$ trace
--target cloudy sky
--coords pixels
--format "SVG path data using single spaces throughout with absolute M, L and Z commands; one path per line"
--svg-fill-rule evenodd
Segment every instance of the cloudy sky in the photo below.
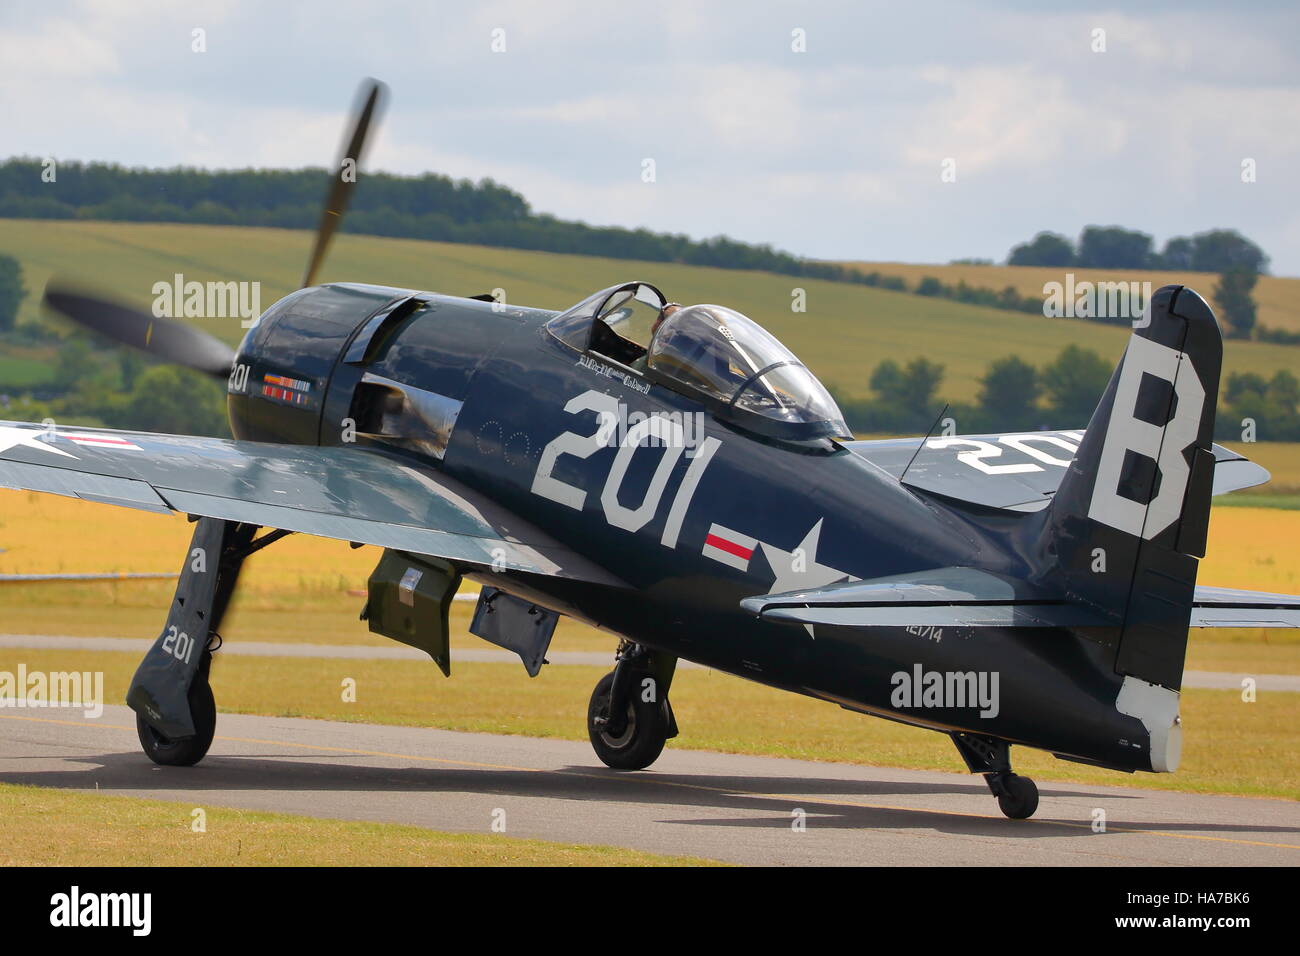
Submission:
M 361 76 L 379 76 L 391 87 L 391 106 L 368 163 L 376 169 L 494 178 L 521 191 L 536 209 L 568 218 L 708 236 L 722 233 L 815 257 L 940 262 L 967 255 L 1001 259 L 1013 244 L 1046 227 L 1074 236 L 1085 223 L 1115 223 L 1167 237 L 1220 226 L 1237 228 L 1264 246 L 1276 274 L 1300 275 L 1300 8 L 1293 4 L 1159 3 L 1101 6 L 1030 2 L 904 3 L 666 0 L 615 3 L 521 0 L 458 2 L 211 0 L 204 2 L 6 0 L 0 8 L 0 154 L 214 167 L 326 165 L 338 149 L 343 114 Z M 1253 159 L 1257 182 L 1242 183 L 1242 162 Z M 205 30 L 206 52 L 192 52 L 194 29 Z M 655 160 L 655 183 L 641 181 L 646 158 Z M 807 51 L 795 52 L 794 31 L 802 31 Z M 941 181 L 949 158 L 957 181 Z

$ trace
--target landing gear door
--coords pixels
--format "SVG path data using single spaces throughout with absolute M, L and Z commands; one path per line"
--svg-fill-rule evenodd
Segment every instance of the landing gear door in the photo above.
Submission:
M 368 621 L 370 631 L 426 651 L 446 676 L 450 675 L 449 610 L 462 577 L 450 564 L 431 558 L 420 558 L 386 549 L 368 584 L 368 600 L 361 618 Z
M 489 586 L 483 586 L 469 630 L 474 634 L 492 643 L 518 653 L 530 677 L 536 677 L 545 661 L 545 657 L 560 615 Z

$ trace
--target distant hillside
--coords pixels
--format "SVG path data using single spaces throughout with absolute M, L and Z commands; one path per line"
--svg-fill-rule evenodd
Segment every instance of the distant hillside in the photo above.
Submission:
M 723 236 L 695 241 L 688 236 L 612 226 L 593 226 L 534 212 L 522 194 L 489 179 L 474 182 L 433 173 L 411 176 L 362 171 L 342 231 L 357 234 L 475 244 L 646 261 L 671 262 L 736 269 L 754 269 L 840 281 L 861 281 L 858 274 L 835 264 L 806 260 L 766 245 L 742 243 Z M 63 161 L 48 170 L 35 158 L 13 158 L 0 162 L 0 218 L 180 223 L 309 229 L 317 225 L 329 175 L 325 169 L 255 169 L 229 170 L 128 168 L 116 164 Z
M 952 401 L 973 401 L 989 361 L 1013 353 L 1038 367 L 1050 363 L 1067 344 L 1078 344 L 1116 362 L 1128 337 L 1125 328 L 983 308 L 859 285 L 667 263 L 640 262 L 464 245 L 346 235 L 339 238 L 324 268 L 323 281 L 365 281 L 469 296 L 503 287 L 509 301 L 559 310 L 600 288 L 630 278 L 653 282 L 678 301 L 725 303 L 755 318 L 790 346 L 820 377 L 846 395 L 866 396 L 870 372 L 884 359 L 908 360 L 921 355 L 946 367 L 940 395 Z M 183 272 L 187 280 L 261 280 L 263 307 L 296 288 L 311 241 L 305 231 L 157 224 L 0 220 L 0 252 L 20 259 L 30 294 L 18 321 L 37 321 L 39 292 L 54 271 L 97 286 L 148 309 L 153 284 Z M 1264 373 L 1295 368 L 1297 351 L 1290 347 L 1236 341 L 1227 344 L 1227 370 Z M 201 322 L 207 330 L 233 344 L 243 335 L 236 320 Z M 806 289 L 807 313 L 791 312 L 792 290 Z M 887 271 L 944 269 L 890 265 Z
M 354 234 L 602 257 L 630 261 L 666 263 L 774 273 L 798 278 L 845 282 L 951 300 L 959 304 L 1035 314 L 1041 310 L 1042 281 L 1005 280 L 990 267 L 958 266 L 978 270 L 961 286 L 920 267 L 859 268 L 859 264 L 810 260 L 761 244 L 744 243 L 722 236 L 705 239 L 615 226 L 594 226 L 535 212 L 521 193 L 488 179 L 475 182 L 434 173 L 407 175 L 363 171 L 341 230 Z M 70 221 L 98 221 L 312 229 L 317 223 L 328 174 L 324 168 L 211 170 L 185 167 L 155 169 L 68 160 L 52 165 L 32 157 L 17 157 L 0 161 L 0 218 Z M 1112 266 L 1162 263 L 1210 268 L 1248 265 L 1252 272 L 1267 266 L 1265 251 L 1230 228 L 1168 240 L 1164 254 L 1154 254 L 1151 235 L 1115 226 L 1086 226 L 1077 243 L 1046 232 L 1012 251 L 1010 261 L 1083 263 Z M 1265 308 L 1250 338 L 1300 346 L 1300 310 Z M 1017 271 L 1061 277 L 1065 268 L 1027 266 Z M 1124 316 L 1101 316 L 1089 320 L 1125 325 Z M 1195 284 L 1209 297 L 1213 281 L 1201 276 Z M 1086 273 L 1098 277 L 1120 274 L 1110 268 Z
M 998 290 L 1011 285 L 1022 296 L 1042 297 L 1044 283 L 1063 282 L 1065 273 L 1072 272 L 1076 281 L 1150 281 L 1153 291 L 1166 284 L 1182 284 L 1194 288 L 1213 305 L 1213 292 L 1219 277 L 1213 273 L 1123 270 L 1077 269 L 1070 267 L 1042 267 L 963 264 L 933 265 L 886 262 L 846 262 L 842 264 L 866 274 L 874 272 L 902 277 L 912 289 L 927 275 L 953 285 L 963 281 L 972 286 Z M 1300 279 L 1265 276 L 1259 278 L 1253 293 L 1259 308 L 1259 323 L 1268 327 L 1300 333 Z

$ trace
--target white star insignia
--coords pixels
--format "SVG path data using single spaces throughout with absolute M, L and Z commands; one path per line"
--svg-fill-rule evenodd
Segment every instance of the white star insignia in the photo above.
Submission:
M 0 425 L 0 452 L 5 452 L 12 448 L 20 446 L 39 449 L 53 454 L 76 459 L 78 457 L 39 440 L 46 432 L 25 428 Z
M 799 545 L 791 551 L 785 551 L 763 541 L 761 546 L 775 576 L 774 581 L 769 593 L 774 594 L 820 587 L 849 579 L 850 575 L 837 569 L 817 563 L 816 559 L 822 520 L 818 520 Z
M 820 518 L 797 547 L 790 552 L 761 541 L 762 550 L 775 576 L 769 595 L 816 588 L 853 579 L 851 575 L 834 568 L 817 563 L 816 558 L 822 522 Z M 810 636 L 814 636 L 812 625 L 805 625 Z

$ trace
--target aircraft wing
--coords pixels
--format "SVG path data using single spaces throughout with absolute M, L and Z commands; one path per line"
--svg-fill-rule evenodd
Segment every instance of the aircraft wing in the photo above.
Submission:
M 1045 507 L 1055 492 L 1083 436 L 1084 429 L 962 436 L 843 442 L 843 446 L 881 468 L 907 486 L 972 504 L 1018 511 L 1034 511 Z M 1271 478 L 1267 470 L 1237 453 L 1215 443 L 1213 450 L 1216 460 L 1212 493 L 1216 495 L 1265 483 Z
M 0 487 L 51 493 L 160 513 L 181 512 L 428 555 L 470 565 L 513 569 L 621 587 L 619 580 L 541 530 L 446 475 L 397 456 L 372 449 L 288 445 L 100 429 L 45 429 L 38 425 L 0 422 Z

